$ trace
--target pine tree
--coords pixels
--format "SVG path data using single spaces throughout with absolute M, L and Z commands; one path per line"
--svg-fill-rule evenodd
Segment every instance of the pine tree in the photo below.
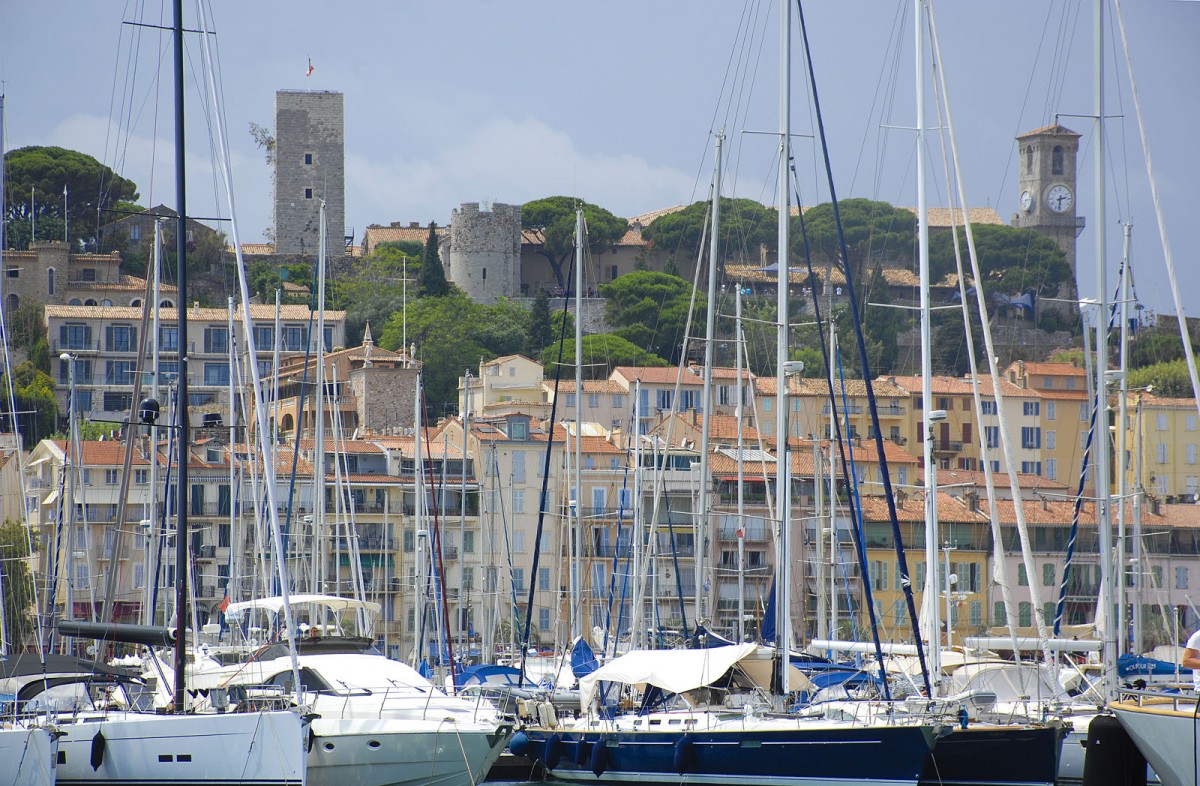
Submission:
M 447 294 L 450 288 L 446 278 L 438 252 L 438 241 L 435 222 L 431 222 L 417 278 L 417 290 L 418 296 L 441 296 Z
M 545 289 L 541 289 L 536 297 L 532 307 L 526 350 L 529 357 L 536 357 L 548 346 L 553 342 L 554 338 L 552 329 L 548 295 Z

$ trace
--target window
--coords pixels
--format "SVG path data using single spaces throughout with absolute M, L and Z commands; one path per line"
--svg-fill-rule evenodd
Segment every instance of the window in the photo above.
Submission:
M 1158 414 L 1156 417 L 1156 430 L 1161 431 L 1166 431 L 1168 427 L 1168 417 L 1164 414 Z
M 1152 588 L 1161 590 L 1163 582 L 1163 569 L 1161 565 L 1155 565 L 1151 567 Z
M 169 352 L 177 352 L 179 348 L 179 334 L 178 327 L 173 327 L 161 326 L 159 334 L 159 347 L 160 351 Z
M 114 469 L 107 469 L 104 471 L 105 475 L 105 484 L 110 485 L 116 485 L 118 482 L 118 470 Z
M 134 588 L 143 588 L 145 585 L 145 565 L 141 563 L 135 563 L 134 566 L 133 578 Z
M 981 403 L 981 411 L 983 415 L 997 415 L 997 403 L 993 400 L 983 400 Z
M 117 352 L 129 352 L 134 351 L 136 339 L 136 328 L 128 325 L 110 325 L 105 329 L 107 350 Z
M 513 568 L 512 569 L 512 580 L 513 588 L 518 591 L 523 591 L 526 589 L 525 585 L 524 568 Z
M 1023 627 L 1028 627 L 1032 625 L 1032 606 L 1030 602 L 1019 602 L 1019 619 L 1018 624 Z
M 952 399 L 948 397 L 938 397 L 936 400 L 938 409 L 949 410 L 953 410 Z
M 304 188 L 304 199 L 309 200 L 313 198 L 313 188 Z
M 1040 402 L 1036 401 L 1025 401 L 1023 404 L 1023 414 L 1026 416 L 1038 416 L 1040 413 Z
M 1028 586 L 1029 582 L 1025 565 L 1023 563 L 1018 565 L 1018 582 L 1019 586 Z
M 474 553 L 475 549 L 475 532 L 471 530 L 464 530 L 463 535 L 463 540 L 462 549 L 464 553 Z
M 1079 405 L 1079 422 L 1089 422 L 1090 414 L 1089 404 L 1085 403 Z
M 1024 474 L 1041 475 L 1041 461 L 1025 461 L 1021 463 L 1021 472 Z
M 132 408 L 132 394 L 128 392 L 124 393 L 109 392 L 105 392 L 103 399 L 103 407 L 105 412 L 123 412 Z
M 1052 421 L 1056 420 L 1056 402 L 1047 402 L 1046 409 L 1046 419 Z
M 588 393 L 588 407 L 594 409 L 599 407 L 599 393 Z
M 1197 464 L 1197 445 L 1193 443 L 1186 445 L 1186 463 L 1191 464 Z
M 486 281 L 487 276 L 487 272 L 486 268 L 482 268 L 482 280 Z
M 1175 589 L 1188 589 L 1188 568 L 1185 566 L 1177 566 L 1175 569 Z
M 624 395 L 620 394 L 612 394 L 612 408 L 618 411 L 624 408 Z
M 1042 579 L 1043 586 L 1051 587 L 1055 585 L 1055 565 L 1052 563 L 1045 563 L 1042 567 L 1043 574 Z
M 540 631 L 547 632 L 550 630 L 551 616 L 551 609 L 544 607 L 539 607 L 538 612 L 538 623 Z
M 204 384 L 212 386 L 221 385 L 227 385 L 229 382 L 229 364 L 226 362 L 206 362 L 204 365 Z
M 204 334 L 204 352 L 209 353 L 226 353 L 228 350 L 228 329 L 223 327 L 210 327 L 205 329 Z
M 1047 431 L 1045 434 L 1045 448 L 1048 450 L 1054 450 L 1056 447 L 1056 431 Z
M 1043 387 L 1047 389 L 1053 389 L 1053 377 L 1049 376 L 1043 376 Z
M 984 426 L 984 433 L 986 440 L 986 444 L 989 449 L 997 448 L 999 444 L 999 435 L 1000 431 L 999 426 Z
M 135 475 L 135 484 L 140 485 L 146 485 L 148 482 L 148 469 L 137 469 L 134 471 Z
M 1052 170 L 1051 174 L 1056 175 L 1060 175 L 1064 174 L 1064 151 L 1062 146 L 1057 145 L 1052 148 Z
M 509 437 L 513 440 L 528 440 L 528 421 L 524 420 L 513 420 L 510 424 L 510 430 Z
M 1046 459 L 1044 468 L 1045 472 L 1044 477 L 1050 480 L 1057 480 L 1057 459 Z
M 254 329 L 254 337 L 256 349 L 260 351 L 266 348 L 273 348 L 275 343 L 274 338 L 274 330 L 272 326 L 266 325 L 256 325 Z
M 526 452 L 518 450 L 512 453 L 512 481 L 515 483 L 526 483 Z
M 1164 443 L 1157 443 L 1156 448 L 1156 463 L 1163 464 L 1167 463 L 1168 446 Z
M 875 560 L 870 562 L 870 577 L 872 589 L 877 590 L 884 590 L 888 589 L 888 575 L 890 562 L 883 560 Z
M 48 295 L 55 295 L 55 269 L 51 267 L 47 269 L 47 279 Z
M 313 154 L 310 152 L 306 152 L 304 155 L 304 165 L 313 165 Z
M 60 343 L 64 349 L 91 349 L 91 327 L 83 324 L 66 324 L 59 327 Z
M 592 506 L 594 514 L 604 512 L 607 508 L 607 495 L 605 487 L 594 487 L 592 490 Z
M 994 603 L 994 609 L 993 626 L 1002 626 L 1007 624 L 1007 620 L 1003 601 L 998 601 Z
M 290 351 L 304 351 L 308 342 L 308 333 L 307 326 L 301 325 L 289 325 L 284 327 L 284 334 L 283 349 Z
M 576 393 L 567 393 L 565 399 L 565 406 L 568 408 L 576 408 Z
M 1038 427 L 1022 427 L 1021 432 L 1021 445 L 1023 449 L 1039 449 L 1041 446 L 1041 429 Z
M 667 410 L 671 409 L 673 398 L 673 391 L 668 389 L 660 389 L 655 391 L 656 395 L 656 408 L 660 410 Z
M 1033 170 L 1033 148 L 1031 144 L 1025 148 L 1026 158 L 1026 170 L 1027 174 L 1032 174 Z
M 1194 415 L 1187 415 L 1186 417 L 1185 426 L 1186 430 L 1191 431 L 1197 431 L 1197 417 Z
M 132 385 L 134 376 L 135 366 L 135 361 L 127 360 L 119 360 L 115 361 L 106 361 L 105 385 Z
M 514 489 L 512 493 L 512 500 L 513 512 L 519 514 L 525 512 L 525 494 L 524 490 Z
M 80 280 L 83 282 L 94 282 L 97 280 L 96 275 L 96 270 L 93 268 L 85 268 L 80 271 Z

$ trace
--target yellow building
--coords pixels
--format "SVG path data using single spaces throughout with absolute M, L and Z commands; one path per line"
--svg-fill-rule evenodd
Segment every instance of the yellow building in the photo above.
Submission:
M 1198 428 L 1198 412 L 1195 399 L 1158 397 L 1145 392 L 1130 394 L 1127 410 L 1127 477 L 1132 481 L 1136 477 L 1145 491 L 1163 501 L 1194 502 L 1200 491 L 1200 432 Z

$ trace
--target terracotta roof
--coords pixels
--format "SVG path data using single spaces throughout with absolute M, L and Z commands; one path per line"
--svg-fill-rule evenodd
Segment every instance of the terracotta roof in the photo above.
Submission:
M 116 466 L 123 465 L 125 452 L 125 441 L 121 439 L 99 441 L 95 440 L 89 441 L 81 441 L 80 445 L 82 457 L 81 465 L 90 466 L 98 466 L 105 465 Z M 133 466 L 148 466 L 150 462 L 135 449 L 132 462 Z M 61 453 L 70 456 L 71 452 L 67 450 L 67 444 L 65 440 L 53 440 Z
M 759 432 L 747 422 L 734 416 L 713 414 L 704 419 L 689 413 L 677 413 L 661 421 L 650 432 L 664 438 L 668 431 L 671 431 L 673 441 L 677 442 L 682 435 L 680 426 L 695 434 L 697 439 L 702 432 L 704 420 L 708 421 L 710 439 L 723 444 L 731 444 L 736 442 L 740 430 L 747 449 L 756 446 L 760 436 Z
M 270 255 L 274 254 L 275 248 L 274 244 L 268 243 L 241 243 L 241 250 L 243 255 Z
M 936 376 L 931 379 L 931 387 L 933 395 L 973 395 L 971 379 L 967 378 Z M 1005 396 L 1017 398 L 1041 398 L 1040 391 L 1020 387 L 1001 378 L 1001 393 Z M 894 380 L 896 384 L 917 396 L 922 392 L 922 380 L 920 376 L 898 376 L 888 377 Z M 979 375 L 978 384 L 981 395 L 994 395 L 990 376 Z
M 829 382 L 824 378 L 798 378 L 794 377 L 789 380 L 789 395 L 829 397 Z M 893 382 L 891 377 L 884 378 L 880 377 L 873 381 L 872 388 L 877 398 L 908 398 L 910 394 L 908 390 Z M 754 380 L 756 394 L 761 397 L 768 397 L 777 395 L 777 377 L 759 377 Z M 844 384 L 847 397 L 866 397 L 866 383 L 860 379 L 845 379 Z M 835 392 L 841 396 L 843 382 L 838 380 L 835 384 Z
M 494 365 L 498 365 L 511 360 L 520 359 L 536 365 L 541 366 L 541 363 L 533 359 L 521 354 L 511 354 L 509 355 L 501 356 L 485 362 L 481 365 L 485 367 Z
M 1085 401 L 1089 398 L 1086 390 L 1041 389 L 1037 391 L 1038 397 L 1043 399 Z
M 1018 136 L 1017 139 L 1024 139 L 1033 136 L 1047 134 L 1062 135 L 1078 137 L 1082 135 L 1059 124 L 1053 124 L 1034 129 Z
M 631 226 L 621 238 L 616 243 L 617 246 L 643 246 L 648 243 L 643 237 L 641 229 Z
M 940 523 L 984 523 L 988 521 L 986 513 L 982 511 L 974 512 L 961 500 L 948 493 L 938 490 L 937 497 L 938 518 Z M 896 496 L 896 509 L 897 519 L 902 522 L 923 524 L 925 520 L 924 492 L 917 491 Z M 883 522 L 891 520 L 886 498 L 878 495 L 862 496 L 861 501 L 863 520 L 869 522 Z
M 588 393 L 627 395 L 627 389 L 616 382 L 608 379 L 601 380 L 583 380 L 583 392 Z M 558 394 L 572 393 L 576 391 L 575 382 L 572 378 L 571 380 L 560 380 L 557 385 Z M 555 380 L 543 380 L 542 385 L 543 389 L 551 394 L 555 391 Z
M 610 380 L 619 375 L 630 382 L 637 381 L 648 384 L 674 385 L 678 379 L 682 385 L 688 385 L 703 386 L 703 379 L 699 374 L 685 370 L 681 371 L 679 367 L 633 367 L 621 366 L 615 368 L 610 376 Z
M 1147 394 L 1142 398 L 1143 408 L 1168 409 L 1174 408 L 1193 409 L 1197 409 L 1196 400 L 1192 398 L 1182 398 L 1160 397 L 1154 396 Z
M 1023 366 L 1027 375 L 1052 376 L 1065 376 L 1086 377 L 1086 370 L 1071 363 L 1032 362 L 1026 361 Z
M 937 469 L 937 486 L 944 486 L 959 484 L 975 484 L 981 488 L 985 486 L 985 473 L 981 470 L 977 471 L 958 469 Z M 1059 492 L 1070 490 L 1066 484 L 1035 475 L 1020 473 L 1016 473 L 1017 482 L 1020 488 L 1024 490 L 1044 489 Z M 1007 491 L 1010 482 L 1008 474 L 996 472 L 992 475 L 994 485 L 998 488 Z M 923 477 L 919 477 L 916 482 L 923 483 Z
M 410 241 L 424 244 L 428 238 L 429 226 L 414 225 L 401 226 L 398 221 L 388 226 L 371 224 L 364 232 L 362 246 L 365 253 L 373 252 L 378 245 L 388 242 Z M 440 226 L 435 231 L 440 240 L 448 235 L 448 227 Z
M 628 218 L 631 224 L 637 223 L 644 227 L 648 225 L 661 216 L 681 211 L 686 209 L 687 205 L 679 205 L 675 206 L 662 208 Z
M 325 444 L 326 452 L 361 454 L 383 454 L 381 446 L 372 441 L 362 440 L 337 440 L 327 437 Z M 301 439 L 299 443 L 302 451 L 314 451 L 317 443 L 312 439 Z
M 44 309 L 46 319 L 86 319 L 90 318 L 109 319 L 140 319 L 143 309 L 139 307 L 110 307 L 46 305 Z M 224 308 L 194 308 L 188 308 L 188 321 L 217 321 L 225 324 L 229 316 Z M 281 320 L 307 320 L 311 309 L 306 305 L 282 305 L 280 309 Z M 273 320 L 275 316 L 275 304 L 251 304 L 250 309 L 251 319 Z M 341 321 L 345 319 L 345 311 L 331 310 L 325 312 L 326 321 Z M 164 317 L 175 318 L 176 309 L 162 309 Z M 239 305 L 235 309 L 235 319 L 240 319 L 243 308 Z

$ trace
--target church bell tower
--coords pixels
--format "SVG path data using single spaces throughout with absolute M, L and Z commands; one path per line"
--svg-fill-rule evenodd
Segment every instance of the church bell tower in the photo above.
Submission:
M 1034 130 L 1017 137 L 1019 165 L 1019 211 L 1013 215 L 1012 226 L 1037 231 L 1051 238 L 1065 252 L 1072 276 L 1059 290 L 1058 299 L 1077 300 L 1078 294 L 1076 279 L 1076 239 L 1084 227 L 1085 219 L 1077 214 L 1077 157 L 1080 134 L 1060 125 L 1056 124 Z

